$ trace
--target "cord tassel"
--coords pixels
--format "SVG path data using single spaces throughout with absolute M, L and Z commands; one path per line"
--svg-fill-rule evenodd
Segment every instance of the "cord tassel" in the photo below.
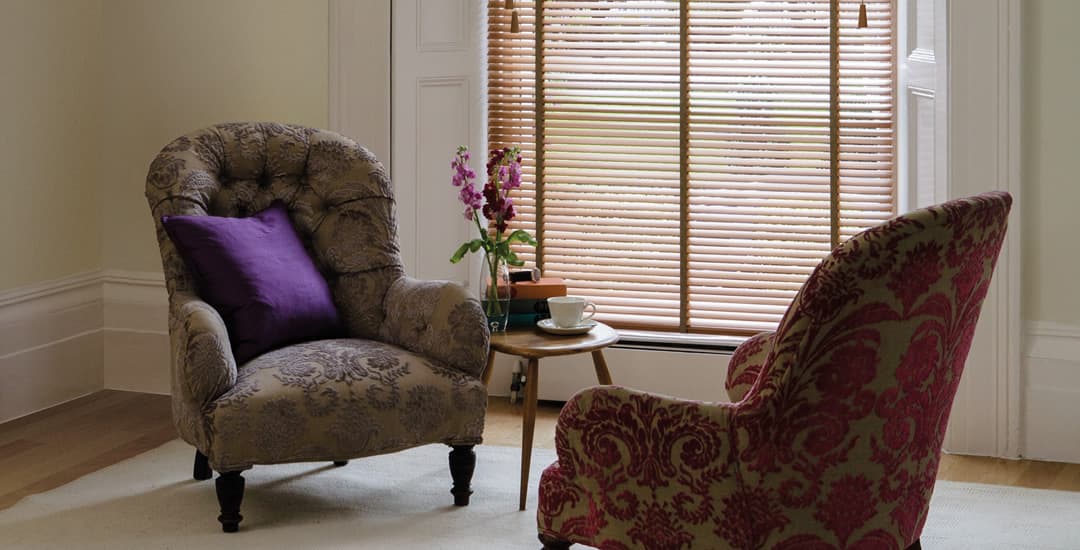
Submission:
M 865 2 L 861 2 L 860 5 L 858 19 L 858 28 L 868 28 L 867 14 L 866 9 Z
M 520 29 L 519 19 L 517 10 L 516 9 L 512 11 L 512 16 L 510 28 L 510 33 L 519 33 Z

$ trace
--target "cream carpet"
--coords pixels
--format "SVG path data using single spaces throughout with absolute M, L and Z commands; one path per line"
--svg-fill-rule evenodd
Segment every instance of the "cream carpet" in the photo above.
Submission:
M 190 478 L 193 450 L 186 444 L 176 441 L 43 494 L 29 497 L 0 514 L 0 548 L 51 549 L 211 549 L 436 548 L 509 550 L 540 548 L 535 537 L 536 484 L 541 469 L 555 459 L 552 450 L 534 450 L 529 510 L 517 512 L 519 449 L 480 445 L 471 506 L 463 508 L 452 507 L 446 446 L 427 446 L 396 454 L 357 460 L 342 468 L 315 463 L 256 468 L 246 474 L 247 488 L 242 509 L 245 518 L 238 534 L 223 534 L 216 519 L 218 509 L 212 481 L 196 482 Z M 995 548 L 1080 549 L 1080 493 L 1032 490 L 939 481 L 923 538 L 924 548 Z

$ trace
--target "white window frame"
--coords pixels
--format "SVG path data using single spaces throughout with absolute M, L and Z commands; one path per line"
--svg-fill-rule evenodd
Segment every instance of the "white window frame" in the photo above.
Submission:
M 909 0 L 913 2 L 932 2 L 946 13 L 948 44 L 948 175 L 941 193 L 947 197 L 963 196 L 993 189 L 1009 191 L 1014 197 L 1010 228 L 980 321 L 980 325 L 953 411 L 946 448 L 955 452 L 1004 457 L 1020 457 L 1021 364 L 1020 277 L 1020 89 L 1019 84 L 1020 0 Z M 371 12 L 391 14 L 391 1 L 330 0 L 330 126 L 369 144 L 382 157 L 388 159 L 393 128 L 390 73 L 397 75 L 403 67 L 390 67 L 390 27 Z M 426 230 L 439 231 L 440 227 L 424 227 L 429 218 L 399 197 L 399 225 L 417 230 L 402 231 L 403 249 L 416 250 L 416 240 Z M 417 192 L 444 192 L 446 181 L 396 182 L 397 186 L 415 186 Z M 452 3 L 471 13 L 484 14 L 483 0 L 439 0 Z M 483 75 L 483 46 L 476 45 L 468 54 L 476 56 L 476 74 Z M 412 4 L 410 13 L 417 13 L 422 0 L 393 0 L 394 11 L 406 3 Z M 475 128 L 483 128 L 483 108 L 473 113 Z M 361 110 L 347 107 L 355 101 L 362 101 Z M 367 36 L 360 29 L 385 30 Z M 384 74 L 388 80 L 381 83 L 371 75 Z M 702 382 L 691 379 L 688 387 Z M 367 91 L 358 94 L 356 85 Z M 397 151 L 399 158 L 409 151 Z M 431 159 L 443 165 L 445 159 Z M 496 381 L 505 374 L 496 373 Z

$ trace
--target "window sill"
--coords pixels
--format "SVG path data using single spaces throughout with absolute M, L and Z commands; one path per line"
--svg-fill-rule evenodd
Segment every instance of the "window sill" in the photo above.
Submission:
M 612 347 L 624 349 L 639 349 L 661 351 L 676 351 L 694 353 L 721 354 L 729 354 L 748 337 L 673 333 L 652 331 L 634 330 L 619 330 L 620 341 Z

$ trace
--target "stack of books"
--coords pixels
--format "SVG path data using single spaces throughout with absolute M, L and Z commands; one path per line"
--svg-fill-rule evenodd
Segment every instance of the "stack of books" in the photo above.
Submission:
M 547 298 L 567 295 L 567 286 L 561 278 L 551 277 L 542 277 L 537 281 L 517 282 L 511 283 L 511 296 L 509 310 L 508 328 L 523 328 L 535 326 L 538 321 L 550 318 L 550 313 L 547 302 Z

